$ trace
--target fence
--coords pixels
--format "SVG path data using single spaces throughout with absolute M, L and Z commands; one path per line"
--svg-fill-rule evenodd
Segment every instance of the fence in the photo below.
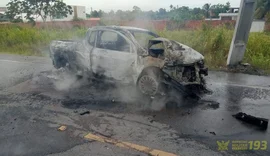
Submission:
M 68 29 L 76 27 L 85 27 L 87 28 L 95 26 L 99 24 L 99 20 L 83 20 L 81 21 L 61 21 L 45 22 L 37 22 L 35 26 L 38 28 L 46 28 L 44 27 L 49 28 L 47 27 L 52 28 L 59 28 Z

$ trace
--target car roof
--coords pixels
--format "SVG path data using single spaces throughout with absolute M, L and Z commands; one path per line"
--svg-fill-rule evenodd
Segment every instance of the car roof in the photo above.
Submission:
M 132 31 L 136 31 L 151 32 L 149 30 L 135 27 L 123 26 L 96 26 L 90 29 L 98 29 L 96 30 L 101 29 L 105 29 L 120 30 L 118 29 L 122 30 L 120 29 L 125 30 Z

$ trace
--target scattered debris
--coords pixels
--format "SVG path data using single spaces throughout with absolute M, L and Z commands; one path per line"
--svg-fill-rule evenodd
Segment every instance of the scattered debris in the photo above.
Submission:
M 252 66 L 248 63 L 243 63 L 240 65 L 247 66 Z
M 219 107 L 219 103 L 217 102 L 212 102 L 208 104 L 209 107 L 214 109 L 218 109 Z
M 58 131 L 65 131 L 67 128 L 67 126 L 60 126 L 58 129 Z
M 234 115 L 231 115 L 237 119 L 241 120 L 248 123 L 258 126 L 265 130 L 267 129 L 268 125 L 268 119 L 256 117 L 249 115 L 245 114 L 247 113 L 240 112 Z
M 214 132 L 209 132 L 210 134 L 215 135 L 217 134 Z
M 90 111 L 86 111 L 81 113 L 79 114 L 81 115 L 90 114 Z
M 216 110 L 217 109 L 220 107 L 220 103 L 216 101 L 208 100 L 201 100 L 200 99 L 199 104 L 205 105 L 201 108 L 204 110 L 208 109 L 212 109 Z
M 265 75 L 265 72 L 262 70 L 257 69 L 257 68 L 250 65 L 244 64 L 238 64 L 240 65 L 232 66 L 228 66 L 227 71 L 233 72 L 237 72 L 250 74 L 261 75 Z

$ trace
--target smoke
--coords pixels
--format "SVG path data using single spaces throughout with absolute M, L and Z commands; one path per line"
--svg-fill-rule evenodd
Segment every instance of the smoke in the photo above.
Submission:
M 81 86 L 83 83 L 83 81 L 78 81 L 78 77 L 73 73 L 70 72 L 63 68 L 61 68 L 52 72 L 52 75 L 48 75 L 47 77 L 51 79 L 52 79 L 53 84 L 55 89 L 59 91 L 68 91 L 73 88 L 77 88 Z
M 63 91 L 69 90 L 76 81 L 75 77 L 71 76 L 67 74 L 66 73 L 66 77 L 63 79 L 59 81 L 55 81 L 54 84 L 54 85 L 56 89 L 56 90 Z
M 92 75 L 88 75 L 82 78 L 78 78 L 75 74 L 68 71 L 62 68 L 59 69 L 52 72 L 53 74 L 46 76 L 51 79 L 53 84 L 54 89 L 58 91 L 64 91 L 72 99 L 78 99 L 89 100 L 94 99 L 103 103 L 105 100 L 105 103 L 114 103 L 120 106 L 120 105 L 126 107 L 121 111 L 135 111 L 133 112 L 144 110 L 160 111 L 166 107 L 166 103 L 170 100 L 167 95 L 152 97 L 147 95 L 143 95 L 136 87 L 135 83 L 126 83 L 122 81 L 113 80 L 105 77 L 95 77 Z
M 159 111 L 166 107 L 166 100 L 167 99 L 163 98 L 154 97 L 151 102 L 151 106 L 150 109 L 155 111 Z

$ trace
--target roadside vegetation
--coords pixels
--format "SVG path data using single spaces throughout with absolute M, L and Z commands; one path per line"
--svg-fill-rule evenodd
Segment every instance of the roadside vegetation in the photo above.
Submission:
M 184 30 L 176 31 L 163 31 L 159 32 L 160 35 L 167 38 L 175 40 L 187 45 L 200 52 L 205 56 L 205 59 L 209 67 L 213 69 L 219 69 L 225 67 L 228 54 L 234 30 L 230 29 L 227 29 L 226 26 L 214 27 L 204 25 L 201 29 L 189 31 Z M 253 67 L 264 70 L 268 73 L 270 73 L 270 34 L 266 32 L 256 33 L 250 33 L 247 48 L 245 54 L 244 60 L 241 62 L 251 64 Z
M 65 29 L 43 28 L 36 28 L 29 26 L 21 26 L 10 24 L 6 24 L 8 25 L 0 25 L 0 48 L 1 46 L 0 52 L 3 53 L 7 53 L 25 55 L 34 55 L 39 56 L 46 55 L 46 51 L 47 53 L 49 49 L 49 44 L 52 40 L 73 39 L 77 39 L 81 38 L 85 35 L 86 29 L 81 29 L 77 28 L 71 29 Z
M 48 55 L 49 48 L 49 44 L 52 40 L 69 39 L 82 39 L 85 35 L 87 29 L 78 27 L 71 29 L 36 28 L 25 26 L 12 25 L 8 24 L 9 25 L 0 25 L 0 48 L 1 46 L 0 52 L 15 54 L 28 55 L 32 55 L 41 56 Z M 167 38 L 178 41 L 189 46 L 198 51 L 202 53 L 205 57 L 207 65 L 212 69 L 219 69 L 225 67 L 231 41 L 233 34 L 233 30 L 229 29 L 225 26 L 213 27 L 207 25 L 203 25 L 202 29 L 194 30 L 185 30 L 169 31 L 167 30 L 156 32 L 160 35 Z M 245 54 L 244 62 L 250 63 L 254 67 L 265 70 L 269 73 L 270 69 L 270 34 L 265 32 L 261 33 L 251 33 L 250 35 L 246 53 Z

